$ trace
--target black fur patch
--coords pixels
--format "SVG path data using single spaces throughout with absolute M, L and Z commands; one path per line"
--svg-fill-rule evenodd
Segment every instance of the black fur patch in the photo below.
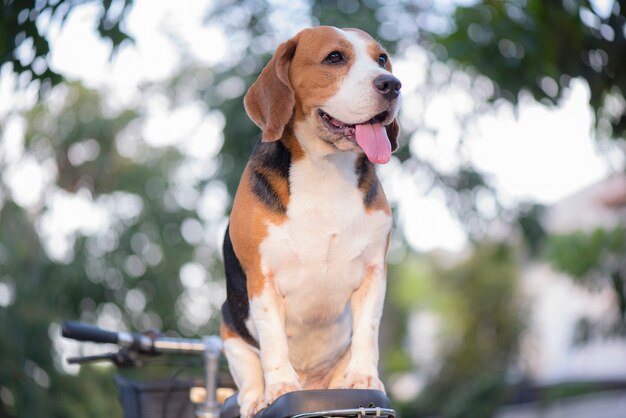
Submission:
M 249 316 L 249 304 L 246 275 L 234 251 L 230 236 L 229 227 L 227 227 L 223 244 L 223 249 L 224 265 L 226 278 L 227 298 L 222 307 L 222 315 L 224 323 L 230 328 L 235 331 L 248 343 L 258 348 L 259 344 L 251 334 L 245 323 Z
M 364 203 L 366 207 L 370 207 L 373 203 L 377 195 L 378 189 L 378 182 L 379 184 L 378 178 L 374 176 L 374 177 L 367 192 L 365 194 L 364 199 Z
M 280 199 L 276 191 L 263 172 L 254 168 L 251 172 L 251 177 L 252 191 L 259 199 L 262 202 L 272 211 L 284 214 L 286 212 L 286 208 Z
M 280 141 L 268 142 L 263 142 L 259 140 L 256 144 L 251 157 L 253 165 L 262 167 L 273 170 L 281 177 L 288 178 L 291 164 L 291 153 L 287 147 Z
M 265 204 L 272 211 L 284 214 L 287 209 L 281 200 L 273 185 L 269 180 L 267 174 L 271 172 L 274 176 L 279 178 L 287 183 L 287 187 L 289 187 L 288 178 L 291 165 L 291 153 L 282 142 L 278 141 L 264 143 L 259 140 L 256 145 L 250 160 L 251 168 L 251 184 L 252 190 L 259 200 Z
M 357 159 L 356 164 L 356 172 L 358 179 L 358 188 L 362 188 L 368 176 L 373 168 L 372 164 L 367 158 L 365 154 L 363 154 Z
M 365 155 L 359 157 L 356 163 L 356 172 L 358 179 L 358 186 L 364 193 L 363 202 L 366 207 L 372 206 L 377 194 L 379 185 L 379 181 L 375 174 L 375 169 L 373 163 L 370 162 Z

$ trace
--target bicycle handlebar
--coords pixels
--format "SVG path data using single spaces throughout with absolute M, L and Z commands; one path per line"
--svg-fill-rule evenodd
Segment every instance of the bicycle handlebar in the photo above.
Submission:
M 218 337 L 208 337 L 203 339 L 174 338 L 157 336 L 153 337 L 137 333 L 108 331 L 95 326 L 75 321 L 64 321 L 62 325 L 62 336 L 68 338 L 80 341 L 89 341 L 99 343 L 108 343 L 117 344 L 125 348 L 138 351 L 144 354 L 173 353 L 190 354 L 201 354 L 207 351 L 214 352 L 218 355 L 221 349 L 221 342 Z
M 90 325 L 74 321 L 65 321 L 62 325 L 62 336 L 68 338 L 80 341 L 89 341 L 93 342 L 117 344 L 119 340 L 118 333 L 116 332 L 109 331 Z

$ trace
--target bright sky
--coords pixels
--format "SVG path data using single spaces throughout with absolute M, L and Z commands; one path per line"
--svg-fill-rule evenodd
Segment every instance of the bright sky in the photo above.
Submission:
M 591 127 L 592 117 L 587 105 L 588 91 L 582 82 L 575 82 L 565 100 L 557 108 L 547 108 L 530 100 L 523 102 L 516 118 L 510 105 L 501 105 L 495 111 L 476 120 L 467 132 L 462 131 L 452 117 L 454 113 L 461 114 L 471 108 L 471 100 L 461 86 L 453 86 L 438 93 L 425 110 L 416 105 L 424 76 L 424 52 L 416 49 L 394 63 L 402 84 L 405 98 L 402 119 L 409 122 L 421 112 L 426 112 L 426 124 L 440 132 L 435 135 L 417 134 L 412 141 L 411 148 L 414 153 L 444 171 L 451 171 L 461 164 L 456 150 L 460 135 L 464 136 L 464 154 L 480 169 L 491 177 L 505 202 L 512 205 L 525 198 L 549 205 L 605 177 L 610 171 L 608 163 L 596 153 Z M 79 79 L 89 86 L 107 90 L 111 108 L 138 105 L 138 89 L 141 82 L 165 80 L 183 65 L 180 49 L 172 40 L 171 35 L 187 46 L 194 58 L 208 65 L 216 63 L 228 56 L 229 41 L 217 26 L 203 22 L 207 2 L 189 2 L 183 7 L 167 0 L 136 0 L 126 24 L 136 43 L 122 48 L 113 62 L 108 62 L 110 47 L 98 37 L 94 29 L 94 19 L 99 10 L 95 3 L 88 3 L 72 12 L 61 30 L 55 28 L 49 33 L 52 41 L 51 66 L 70 79 Z M 380 172 L 388 194 L 399 202 L 399 221 L 411 245 L 422 252 L 436 249 L 461 250 L 467 241 L 463 229 L 450 213 L 440 192 L 425 193 L 425 187 L 407 178 L 396 160 L 382 168 Z M 204 159 L 212 158 L 221 143 L 219 115 L 210 114 L 203 103 L 192 103 L 170 111 L 166 105 L 154 99 L 147 107 L 148 115 L 141 132 L 152 145 L 177 144 L 192 154 L 197 152 Z M 54 175 L 29 160 L 8 174 L 16 199 L 28 207 L 41 198 L 42 182 L 51 182 Z M 3 152 L 21 158 L 19 150 L 23 124 L 13 119 L 8 126 Z M 0 117 L 11 97 L 7 87 L 16 81 L 5 71 L 0 78 Z M 304 21 L 291 21 L 290 26 L 285 25 L 285 38 L 308 23 Z M 70 214 L 66 206 L 63 210 L 71 220 L 81 219 L 77 213 Z M 171 129 L 173 125 L 187 127 L 186 135 L 181 136 L 178 129 Z M 298 14 L 298 2 L 292 2 L 290 13 Z M 610 0 L 598 0 L 599 8 L 608 7 Z M 289 17 L 282 14 L 275 19 L 287 21 Z M 82 208 L 82 216 L 90 216 L 88 209 Z M 75 229 L 94 227 L 86 224 Z M 58 225 L 65 225 L 57 217 Z

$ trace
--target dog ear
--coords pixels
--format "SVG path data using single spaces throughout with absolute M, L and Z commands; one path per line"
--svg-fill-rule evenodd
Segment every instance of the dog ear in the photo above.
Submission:
M 285 127 L 291 118 L 295 103 L 294 93 L 288 76 L 290 64 L 294 54 L 297 42 L 295 37 L 279 45 L 272 58 L 262 71 L 257 80 L 252 84 L 244 98 L 244 105 L 247 113 L 254 123 L 262 129 L 262 142 L 276 141 L 281 138 Z
M 397 118 L 393 119 L 392 123 L 386 126 L 385 127 L 389 140 L 390 140 L 392 152 L 396 151 L 399 145 L 398 143 L 398 139 L 400 131 L 400 127 Z

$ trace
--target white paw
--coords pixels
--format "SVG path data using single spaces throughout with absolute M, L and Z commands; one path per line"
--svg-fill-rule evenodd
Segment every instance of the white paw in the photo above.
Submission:
M 246 396 L 239 396 L 238 401 L 240 408 L 240 418 L 251 418 L 259 411 L 267 406 L 263 394 L 259 393 L 260 394 L 246 394 Z
M 265 400 L 268 405 L 272 404 L 277 398 L 286 393 L 294 391 L 302 390 L 302 386 L 297 380 L 292 382 L 279 382 L 271 384 L 266 387 L 265 396 Z
M 386 393 L 385 389 L 383 384 L 376 374 L 372 374 L 355 372 L 347 372 L 345 376 L 345 380 L 344 382 L 345 388 L 352 389 L 371 389 L 378 390 L 384 393 Z

